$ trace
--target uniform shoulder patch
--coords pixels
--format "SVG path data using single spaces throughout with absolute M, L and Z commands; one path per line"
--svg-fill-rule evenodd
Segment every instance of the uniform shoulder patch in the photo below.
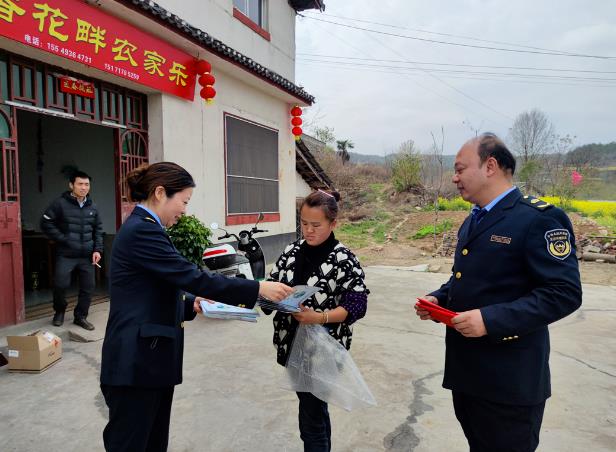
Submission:
M 155 219 L 145 216 L 147 217 L 143 217 L 144 221 L 152 222 L 153 223 L 157 223 Z
M 546 232 L 545 237 L 548 253 L 553 257 L 560 260 L 566 259 L 571 253 L 572 249 L 570 237 L 570 232 L 566 229 L 554 229 Z
M 553 207 L 553 205 L 544 201 L 540 199 L 529 195 L 525 195 L 524 197 L 523 195 L 521 202 L 537 209 L 538 210 L 543 211 Z

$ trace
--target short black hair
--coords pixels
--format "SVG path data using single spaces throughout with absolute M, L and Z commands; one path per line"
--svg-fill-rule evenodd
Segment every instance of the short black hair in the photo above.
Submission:
M 70 183 L 74 183 L 77 177 L 78 178 L 87 179 L 90 181 L 91 181 L 91 177 L 86 173 L 82 171 L 78 170 L 76 171 L 75 171 L 71 174 L 69 179 L 70 181 Z
M 510 172 L 512 176 L 515 174 L 516 162 L 515 158 L 501 139 L 497 137 L 494 133 L 486 132 L 478 136 L 478 152 L 481 164 L 483 164 L 488 158 L 493 157 L 497 162 L 499 166 L 502 170 Z

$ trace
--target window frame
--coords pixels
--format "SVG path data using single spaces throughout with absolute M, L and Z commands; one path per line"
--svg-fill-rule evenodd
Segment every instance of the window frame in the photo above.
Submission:
M 256 223 L 259 213 L 264 213 L 264 218 L 262 222 L 280 222 L 280 180 L 279 176 L 280 168 L 280 155 L 279 146 L 277 146 L 276 153 L 276 157 L 278 161 L 278 179 L 262 178 L 251 176 L 231 175 L 228 171 L 228 140 L 227 119 L 230 118 L 248 123 L 248 124 L 268 130 L 276 133 L 278 143 L 280 132 L 279 130 L 228 112 L 223 112 L 223 119 L 224 145 L 224 184 L 225 206 L 225 223 L 227 226 L 234 225 L 239 225 Z M 278 193 L 278 202 L 277 211 L 265 212 L 253 212 L 229 213 L 229 188 L 228 177 L 263 180 L 276 182 Z
M 241 9 L 235 6 L 235 0 L 232 2 L 233 8 L 233 17 L 237 19 L 249 28 L 266 40 L 271 42 L 271 34 L 267 31 L 268 25 L 268 5 L 267 0 L 237 0 L 244 3 L 245 7 L 244 8 L 245 12 Z M 248 14 L 248 5 L 250 1 L 255 1 L 259 2 L 260 16 L 259 23 L 250 18 Z

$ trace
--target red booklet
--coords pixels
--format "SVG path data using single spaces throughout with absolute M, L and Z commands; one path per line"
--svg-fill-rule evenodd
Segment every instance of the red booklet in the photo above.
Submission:
M 451 319 L 459 313 L 446 309 L 436 304 L 421 298 L 417 298 L 418 302 L 417 305 L 423 309 L 429 311 L 430 315 L 433 319 L 441 322 L 450 327 L 454 327 L 453 326 Z

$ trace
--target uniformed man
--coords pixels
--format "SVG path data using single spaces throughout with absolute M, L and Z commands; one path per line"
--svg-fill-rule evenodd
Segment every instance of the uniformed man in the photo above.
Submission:
M 474 204 L 474 208 L 459 230 L 452 275 L 448 282 L 425 298 L 458 313 L 453 319 L 454 328 L 447 328 L 445 368 L 443 386 L 452 391 L 454 409 L 472 452 L 527 452 L 536 450 L 546 399 L 550 397 L 549 344 L 548 325 L 570 314 L 581 305 L 582 292 L 571 222 L 563 211 L 536 198 L 525 196 L 512 184 L 516 160 L 501 140 L 493 134 L 484 134 L 465 143 L 456 156 L 453 180 L 463 199 Z M 431 319 L 428 311 L 415 307 L 417 314 L 423 320 Z

